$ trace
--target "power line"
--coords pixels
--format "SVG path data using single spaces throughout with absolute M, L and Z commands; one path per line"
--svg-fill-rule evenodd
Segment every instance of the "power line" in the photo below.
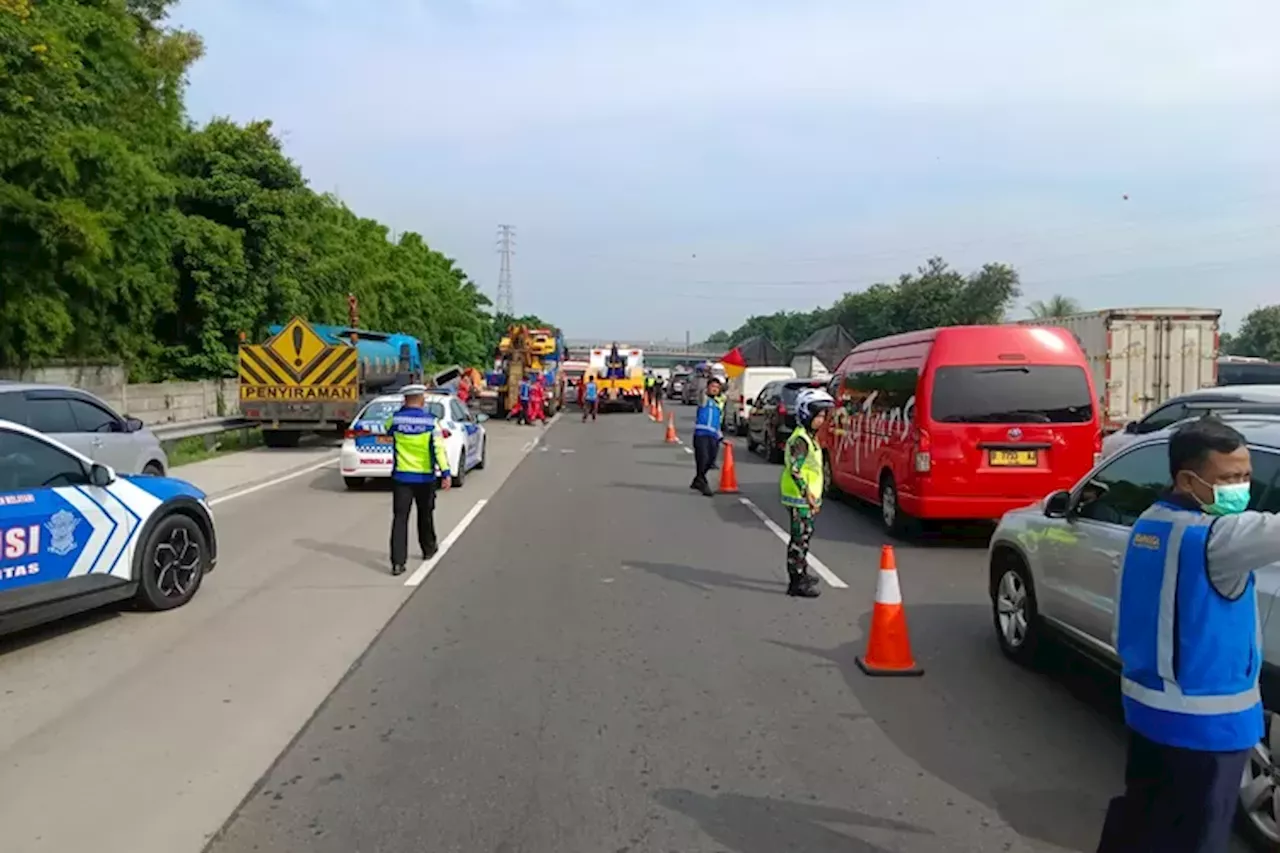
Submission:
M 511 259 L 515 252 L 515 225 L 501 224 L 498 227 L 498 251 L 501 257 L 499 277 L 497 288 L 496 309 L 498 313 L 514 316 L 514 306 Z

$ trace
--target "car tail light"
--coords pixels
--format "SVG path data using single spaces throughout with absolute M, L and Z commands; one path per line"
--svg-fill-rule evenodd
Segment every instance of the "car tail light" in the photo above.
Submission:
M 1101 462 L 1103 457 L 1103 437 L 1100 429 L 1095 434 L 1093 444 L 1094 449 L 1093 462 L 1095 466 Z
M 443 438 L 447 439 L 451 437 L 451 432 L 449 429 L 441 427 L 441 431 Z
M 256 409 L 245 409 L 244 412 L 245 417 L 253 419 L 260 417 L 260 410 Z
M 349 429 L 344 432 L 344 439 L 354 439 L 367 436 L 371 434 L 370 430 L 360 429 Z
M 931 438 L 926 429 L 916 429 L 916 447 L 914 455 L 914 470 L 918 473 L 928 473 L 931 469 Z
M 780 403 L 777 407 L 777 414 L 784 417 L 787 413 L 786 405 Z

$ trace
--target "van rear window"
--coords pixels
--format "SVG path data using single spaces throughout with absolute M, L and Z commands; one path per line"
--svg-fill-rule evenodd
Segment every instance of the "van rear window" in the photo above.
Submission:
M 1086 423 L 1093 419 L 1094 407 L 1085 373 L 1081 368 L 1072 366 L 1021 365 L 993 365 L 989 366 L 940 367 L 936 372 L 931 402 L 931 415 L 934 422 L 955 423 Z

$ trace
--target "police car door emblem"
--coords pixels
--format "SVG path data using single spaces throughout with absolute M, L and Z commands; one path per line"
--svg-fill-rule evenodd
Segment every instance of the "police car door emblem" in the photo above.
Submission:
M 80 523 L 80 519 L 72 513 L 64 509 L 54 514 L 44 525 L 51 535 L 51 541 L 49 547 L 50 552 L 58 556 L 65 556 L 78 547 L 74 534 Z

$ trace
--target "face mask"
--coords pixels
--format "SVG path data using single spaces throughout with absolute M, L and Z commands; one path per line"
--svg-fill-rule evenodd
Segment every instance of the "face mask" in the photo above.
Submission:
M 1220 484 L 1212 486 L 1214 497 L 1213 503 L 1201 506 L 1207 513 L 1220 516 L 1237 514 L 1246 510 L 1251 498 L 1251 484 L 1247 482 L 1234 484 Z M 1210 485 L 1201 478 L 1197 477 L 1203 484 Z

